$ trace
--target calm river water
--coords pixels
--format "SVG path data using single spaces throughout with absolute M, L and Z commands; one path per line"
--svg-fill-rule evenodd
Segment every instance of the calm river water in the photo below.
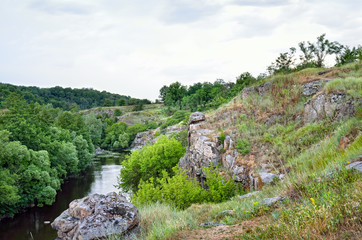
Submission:
M 113 191 L 118 192 L 119 190 L 115 187 L 121 168 L 120 164 L 124 158 L 125 154 L 112 155 L 94 158 L 94 166 L 89 169 L 85 176 L 81 178 L 71 179 L 67 180 L 62 186 L 62 191 L 58 192 L 55 203 L 51 206 L 46 206 L 41 208 L 37 207 L 31 208 L 25 212 L 17 215 L 12 219 L 6 219 L 0 222 L 0 240 L 54 240 L 57 236 L 56 231 L 51 228 L 50 224 L 44 224 L 45 220 L 51 222 L 65 210 L 68 208 L 69 203 L 75 199 L 81 198 L 90 194 L 95 193 L 105 194 Z

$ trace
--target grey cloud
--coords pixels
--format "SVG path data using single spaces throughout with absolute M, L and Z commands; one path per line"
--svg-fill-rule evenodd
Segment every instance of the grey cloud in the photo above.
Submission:
M 261 16 L 255 15 L 244 15 L 238 19 L 238 24 L 239 28 L 235 29 L 235 33 L 231 40 L 239 38 L 250 38 L 260 36 L 267 36 L 273 33 L 276 28 L 280 26 L 281 23 L 282 25 L 282 21 L 278 20 L 274 20 L 266 19 Z
M 30 8 L 45 12 L 49 14 L 67 14 L 82 15 L 86 15 L 90 13 L 91 12 L 88 6 L 82 5 L 80 5 L 76 3 L 65 2 L 59 3 L 60 2 L 42 1 L 35 1 L 29 5 Z
M 292 2 L 289 0 L 237 0 L 230 2 L 235 5 L 246 6 L 264 7 L 265 6 L 281 6 L 290 4 Z
M 205 17 L 210 16 L 217 13 L 221 8 L 216 5 L 209 5 L 198 2 L 196 4 L 193 2 L 187 2 L 181 1 L 179 2 L 172 2 L 167 8 L 168 10 L 163 13 L 161 17 L 162 21 L 168 24 L 183 23 L 188 23 L 197 21 Z

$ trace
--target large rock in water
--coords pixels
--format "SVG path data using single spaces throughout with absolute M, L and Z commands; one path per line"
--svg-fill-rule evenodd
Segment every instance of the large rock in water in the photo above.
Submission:
M 93 194 L 83 198 L 72 201 L 69 205 L 68 209 L 64 211 L 61 215 L 57 217 L 51 225 L 54 229 L 58 231 L 58 239 L 70 240 L 74 240 L 78 239 L 87 240 L 105 238 L 110 235 L 115 234 L 125 234 L 137 227 L 140 221 L 138 211 L 135 206 L 127 201 L 125 197 L 118 195 L 114 192 L 105 195 L 99 194 Z

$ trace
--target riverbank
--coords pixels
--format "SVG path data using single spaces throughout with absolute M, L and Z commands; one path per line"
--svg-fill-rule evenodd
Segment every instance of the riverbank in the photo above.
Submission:
M 119 154 L 117 158 L 114 153 L 109 157 L 105 156 L 99 157 L 95 157 L 93 160 L 93 166 L 89 169 L 84 177 L 78 178 L 72 178 L 66 179 L 62 186 L 62 190 L 57 195 L 55 202 L 50 206 L 39 207 L 35 206 L 31 208 L 26 209 L 20 213 L 16 214 L 14 218 L 6 218 L 1 221 L 0 228 L 0 240 L 26 240 L 31 239 L 30 234 L 31 233 L 34 239 L 55 239 L 57 235 L 56 231 L 52 229 L 50 225 L 43 222 L 51 222 L 69 207 L 69 203 L 75 199 L 82 198 L 93 193 L 99 193 L 104 194 L 115 191 L 117 192 L 120 190 L 115 187 L 121 166 L 120 165 L 126 154 Z

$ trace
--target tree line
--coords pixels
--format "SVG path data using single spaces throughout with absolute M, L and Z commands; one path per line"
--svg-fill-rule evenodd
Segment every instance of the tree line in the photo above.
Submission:
M 335 57 L 336 66 L 340 66 L 346 64 L 362 60 L 362 46 L 352 47 L 352 48 L 346 45 L 344 45 L 336 41 L 331 41 L 326 38 L 326 34 L 321 34 L 323 35 L 318 36 L 316 42 L 307 42 L 303 41 L 298 44 L 298 48 L 292 46 L 287 52 L 281 53 L 277 58 L 267 69 L 270 75 L 274 73 L 287 73 L 295 71 L 299 71 L 308 68 L 320 68 L 325 66 L 325 61 L 326 57 L 330 55 Z M 297 52 L 299 52 L 299 56 L 296 56 Z
M 173 83 L 168 86 L 163 86 L 160 90 L 160 100 L 169 108 L 170 112 L 175 111 L 176 109 L 180 110 L 199 111 L 203 111 L 211 108 L 215 108 L 229 101 L 238 94 L 240 90 L 264 78 L 266 76 L 261 75 L 256 78 L 252 76 L 249 72 L 245 72 L 236 78 L 236 82 L 226 82 L 222 79 L 218 79 L 212 83 L 210 82 L 196 83 L 188 87 L 178 82 Z
M 2 83 L 0 83 L 0 105 L 12 93 L 17 93 L 23 96 L 28 103 L 51 104 L 55 108 L 60 108 L 64 110 L 81 109 L 88 109 L 100 106 L 108 107 L 113 106 L 138 105 L 150 104 L 152 102 L 147 99 L 139 99 L 117 94 L 110 93 L 105 91 L 100 91 L 89 88 L 76 89 L 59 87 L 45 88 L 34 87 L 18 86 Z

